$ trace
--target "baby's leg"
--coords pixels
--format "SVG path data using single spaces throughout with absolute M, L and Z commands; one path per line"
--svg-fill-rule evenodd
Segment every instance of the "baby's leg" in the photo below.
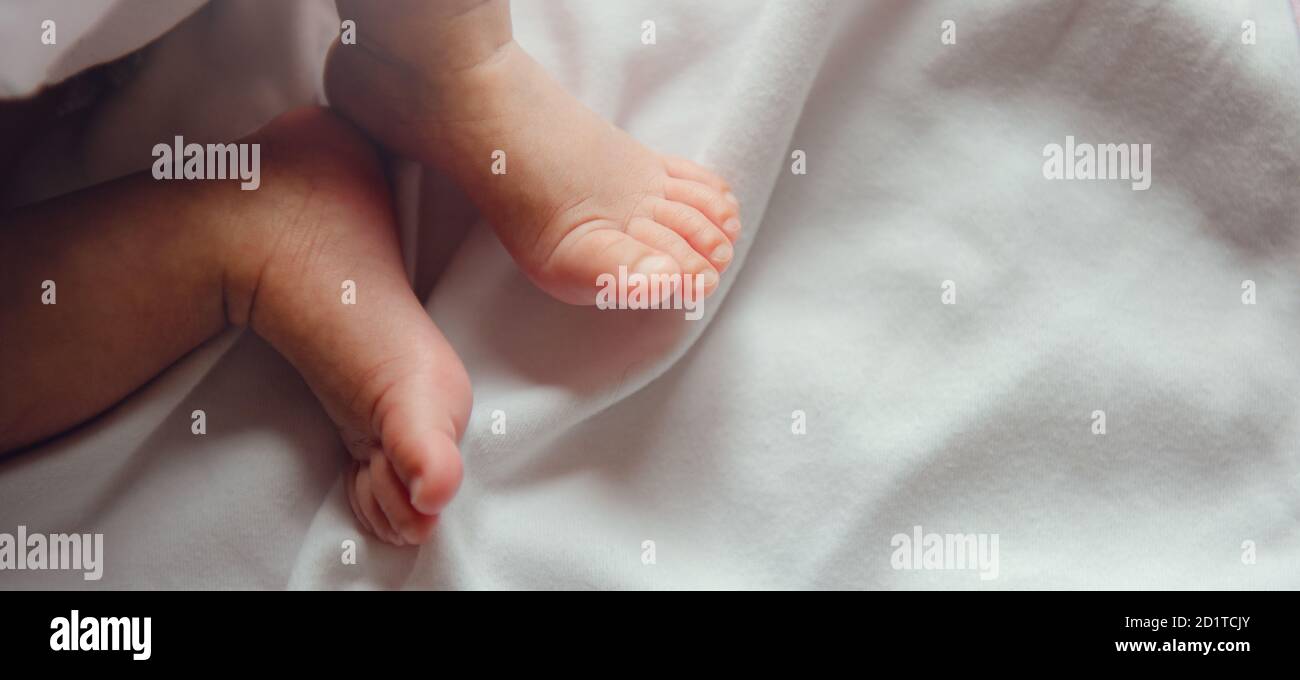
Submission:
M 733 256 L 733 243 L 740 233 L 739 205 L 723 179 L 687 160 L 659 155 L 600 118 L 564 90 L 512 40 L 507 0 L 337 0 L 341 15 L 357 21 L 357 45 L 334 45 L 325 77 L 331 104 L 398 153 L 440 167 L 457 180 L 492 223 L 501 241 L 527 275 L 545 291 L 569 303 L 590 304 L 595 301 L 599 274 L 617 274 L 620 266 L 647 274 L 696 275 L 710 293 Z M 492 172 L 499 151 L 505 153 L 505 174 Z
M 9 301 L 0 310 L 4 339 L 0 368 L 8 388 L 0 392 L 0 452 L 24 446 L 68 428 L 108 408 L 228 324 L 248 324 L 287 357 L 303 375 L 337 425 L 354 460 L 348 476 L 349 495 L 359 519 L 386 540 L 400 543 L 426 540 L 437 514 L 455 492 L 461 473 L 457 444 L 470 410 L 470 390 L 462 365 L 410 290 L 403 272 L 386 185 L 371 149 L 348 125 L 318 109 L 284 115 L 244 142 L 261 144 L 261 187 L 241 192 L 237 181 L 155 181 L 146 172 L 17 211 L 0 223 L 0 286 Z M 355 282 L 356 304 L 343 304 L 343 281 Z M 54 281 L 54 305 L 42 304 L 44 281 Z

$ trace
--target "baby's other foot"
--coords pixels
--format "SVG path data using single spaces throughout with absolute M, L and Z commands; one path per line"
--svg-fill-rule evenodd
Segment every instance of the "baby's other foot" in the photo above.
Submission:
M 734 244 L 740 233 L 739 204 L 724 179 L 688 160 L 660 155 L 607 122 L 572 97 L 508 37 L 508 27 L 497 31 L 499 42 L 479 35 L 473 46 L 482 57 L 469 64 L 399 39 L 399 27 L 385 26 L 385 12 L 367 19 L 371 42 L 333 47 L 326 77 L 331 104 L 397 152 L 440 167 L 457 179 L 495 228 L 497 235 L 524 272 L 543 290 L 570 304 L 594 304 L 600 274 L 618 275 L 620 266 L 634 273 L 698 276 L 706 294 L 713 292 L 734 254 Z M 467 3 L 468 10 L 447 17 L 433 16 L 422 22 L 407 16 L 404 21 L 434 27 L 451 22 L 465 35 L 474 13 L 500 12 L 501 2 Z M 433 29 L 432 42 L 457 40 Z M 428 11 L 429 4 L 408 3 L 408 11 Z M 472 18 L 476 26 L 494 18 Z
M 413 294 L 404 274 L 387 186 L 374 153 L 354 127 L 322 109 L 308 109 L 283 115 L 246 141 L 261 143 L 262 184 L 256 192 L 239 192 L 225 204 L 236 206 L 224 251 L 231 254 L 225 267 L 228 317 L 236 324 L 247 324 L 266 339 L 300 371 L 336 425 L 352 458 L 347 474 L 348 495 L 359 522 L 383 539 L 394 544 L 422 543 L 430 537 L 437 515 L 455 494 L 462 474 L 458 445 L 471 409 L 470 385 L 461 362 Z

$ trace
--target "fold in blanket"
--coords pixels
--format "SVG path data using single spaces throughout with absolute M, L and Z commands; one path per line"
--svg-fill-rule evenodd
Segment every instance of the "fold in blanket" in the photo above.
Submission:
M 0 99 L 14 99 L 30 96 L 43 87 L 55 85 L 88 68 L 115 60 L 140 48 L 172 28 L 202 5 L 207 0 L 171 0 L 161 3 L 144 0 L 43 0 L 39 2 L 4 0 L 0 5 L 0 23 L 5 49 L 5 59 L 0 62 Z
M 1298 229 L 1300 161 L 1300 59 L 1291 12 L 1284 2 L 1181 3 L 1073 0 L 968 2 L 566 2 L 514 3 L 518 40 L 584 102 L 653 147 L 716 166 L 737 187 L 747 231 L 734 263 L 703 319 L 565 307 L 532 288 L 483 225 L 473 224 L 434 285 L 426 307 L 463 357 L 475 385 L 475 412 L 464 442 L 467 480 L 430 546 L 398 549 L 368 538 L 353 520 L 339 480 L 343 455 L 330 424 L 292 369 L 254 336 L 225 336 L 202 349 L 101 420 L 0 466 L 0 529 L 105 533 L 102 587 L 767 588 L 1300 587 L 1300 398 Z M 1128 182 L 1044 178 L 1044 150 L 1069 138 L 1096 144 L 1150 144 L 1150 189 L 1134 192 Z M 138 90 L 105 125 L 165 138 L 215 124 L 197 102 L 176 103 L 182 128 L 143 113 L 162 93 Z M 980 560 L 903 565 L 899 545 L 928 536 L 976 536 Z M 446 246 L 444 217 L 466 212 L 403 193 L 419 251 Z M 338 26 L 326 3 L 271 27 L 311 54 Z M 305 99 L 321 64 L 304 59 L 261 80 L 292 93 L 261 107 Z M 78 574 L 6 572 L 0 586 L 85 587 Z M 265 4 L 219 3 L 233 26 L 255 25 Z M 209 435 L 192 437 L 187 415 L 205 408 Z M 638 40 L 645 20 L 656 21 L 656 44 Z M 359 547 L 356 565 L 340 559 L 349 540 Z M 1242 41 L 1243 20 L 1256 22 L 1255 43 Z M 250 44 L 234 35 L 208 44 Z

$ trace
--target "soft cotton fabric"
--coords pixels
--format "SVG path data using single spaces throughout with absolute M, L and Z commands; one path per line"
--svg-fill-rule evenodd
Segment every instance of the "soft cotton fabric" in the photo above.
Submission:
M 345 457 L 328 420 L 294 371 L 258 338 L 233 331 L 205 346 L 99 420 L 0 465 L 0 530 L 105 532 L 104 580 L 89 585 L 73 572 L 0 572 L 1 587 L 398 588 L 1292 588 L 1300 586 L 1300 352 L 1300 190 L 1300 51 L 1287 2 L 714 2 L 515 2 L 517 38 L 582 101 L 655 148 L 696 158 L 734 180 L 747 229 L 722 288 L 695 323 L 678 312 L 615 312 L 562 306 L 531 287 L 482 223 L 454 245 L 461 210 L 432 173 L 403 169 L 398 194 L 415 281 L 431 280 L 428 252 L 453 249 L 426 306 L 463 357 L 475 386 L 475 413 L 463 444 L 467 480 L 430 546 L 390 548 L 365 535 L 353 519 L 339 479 Z M 140 91 L 122 97 L 106 138 L 138 141 L 91 148 L 108 175 L 125 170 L 141 142 L 181 133 L 242 134 L 285 106 L 318 98 L 320 60 L 338 22 L 327 3 L 295 4 L 268 20 L 268 3 L 219 1 L 204 8 L 228 19 L 215 26 L 198 13 L 159 43 L 198 53 L 196 68 L 229 56 L 237 66 L 190 75 L 173 59 L 147 63 Z M 1050 181 L 1043 177 L 1043 148 L 1071 136 L 1089 143 L 1151 143 L 1154 181 L 1147 192 L 1120 181 Z M 890 539 L 918 525 L 926 532 L 998 534 L 999 577 L 984 581 L 972 570 L 895 570 Z M 190 434 L 191 410 L 207 411 L 208 435 Z M 1257 45 L 1240 41 L 1245 19 L 1257 22 Z M 956 45 L 941 44 L 944 20 L 956 22 Z M 1257 304 L 1242 304 L 1245 280 L 1256 284 Z M 216 31 L 210 41 L 177 38 L 184 31 Z M 806 175 L 791 172 L 795 150 L 806 156 Z M 644 21 L 655 21 L 655 45 L 643 44 Z M 1106 434 L 1093 434 L 1097 410 L 1106 412 Z M 944 282 L 955 285 L 956 304 L 943 305 Z M 349 540 L 357 545 L 357 564 L 343 563 Z

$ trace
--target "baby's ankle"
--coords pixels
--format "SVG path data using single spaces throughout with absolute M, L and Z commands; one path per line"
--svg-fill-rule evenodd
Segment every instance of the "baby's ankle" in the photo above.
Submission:
M 401 155 L 431 166 L 446 167 L 467 158 L 480 159 L 493 152 L 493 147 L 484 148 L 478 143 L 503 113 L 518 109 L 522 102 L 535 102 L 529 91 L 548 79 L 539 66 L 509 37 L 508 25 L 502 36 L 473 39 L 483 41 L 479 47 L 453 56 L 439 56 L 397 43 L 380 46 L 346 45 L 336 42 L 331 51 L 325 73 L 325 88 L 331 106 L 366 130 L 373 138 Z M 441 48 L 447 49 L 464 37 L 447 40 Z M 538 111 L 524 111 L 525 116 Z
M 357 47 L 370 51 L 385 61 L 409 67 L 416 77 L 433 82 L 453 78 L 459 72 L 493 60 L 507 44 L 513 42 L 509 0 L 390 0 L 380 3 L 369 0 L 338 0 L 340 14 L 357 22 Z
M 379 160 L 368 143 L 355 128 L 327 110 L 313 107 L 284 113 L 245 141 L 261 144 L 263 164 L 262 182 L 257 191 L 240 193 L 226 225 L 211 246 L 221 263 L 227 319 L 232 325 L 256 325 L 254 302 L 260 307 L 276 302 L 266 294 L 284 286 L 281 278 L 297 276 L 293 270 L 312 265 L 322 248 L 339 247 L 339 241 L 358 228 L 390 228 L 384 220 L 366 218 L 392 210 Z M 368 223 L 349 226 L 348 221 Z

